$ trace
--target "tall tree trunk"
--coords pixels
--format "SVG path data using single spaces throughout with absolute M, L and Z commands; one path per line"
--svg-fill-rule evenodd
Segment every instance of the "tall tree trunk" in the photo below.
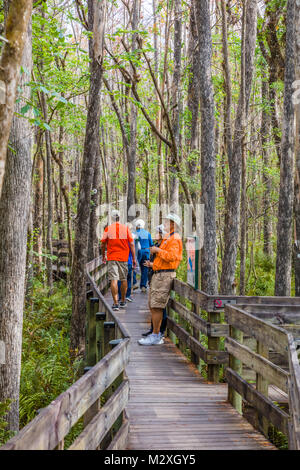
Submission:
M 296 0 L 296 22 L 295 20 L 296 28 L 296 79 L 298 83 L 296 93 L 297 93 L 296 112 L 296 129 L 295 156 L 296 160 L 295 181 L 295 200 L 294 204 L 295 218 L 295 230 L 296 234 L 295 239 L 295 288 L 295 295 L 300 297 L 300 257 L 298 258 L 300 254 L 300 97 L 299 93 L 300 87 L 300 0 Z
M 199 48 L 199 75 L 200 97 L 201 121 L 201 185 L 202 191 L 201 198 L 201 202 L 204 206 L 203 246 L 201 256 L 201 289 L 210 294 L 216 294 L 218 289 L 217 272 L 216 240 L 215 177 L 215 138 L 214 103 L 211 71 L 212 49 L 212 45 L 209 4 L 208 0 L 196 0 L 196 15 L 198 32 Z
M 79 189 L 73 263 L 72 270 L 72 289 L 73 295 L 70 340 L 70 347 L 73 354 L 78 350 L 80 354 L 84 351 L 85 339 L 86 293 L 86 282 L 85 267 L 88 257 L 88 244 L 90 217 L 90 211 L 91 193 L 96 155 L 100 152 L 99 143 L 100 95 L 101 88 L 104 32 L 106 13 L 106 1 L 100 2 L 96 0 L 89 0 L 88 4 L 89 24 L 89 30 L 93 32 L 93 36 L 89 41 L 90 67 L 90 86 L 85 137 L 83 156 Z
M 97 210 L 96 209 L 100 202 L 99 198 L 100 194 L 101 176 L 101 171 L 100 167 L 101 163 L 100 153 L 97 153 L 94 168 L 93 185 L 91 200 L 91 207 L 90 222 L 89 231 L 88 254 L 88 259 L 89 261 L 99 256 L 99 243 L 97 233 L 97 222 L 98 224 Z
M 7 149 L 13 117 L 20 67 L 22 59 L 23 50 L 27 40 L 27 35 L 28 25 L 31 17 L 32 5 L 32 0 L 13 0 L 5 2 L 9 7 L 6 20 L 5 35 L 7 40 L 4 44 L 0 60 L 0 83 L 1 87 L 0 108 L 0 197 L 1 195 L 7 153 Z
M 263 107 L 261 119 L 261 146 L 263 158 L 263 171 L 262 178 L 264 186 L 263 199 L 263 209 L 264 213 L 263 220 L 263 238 L 264 242 L 263 249 L 264 253 L 268 256 L 271 256 L 272 252 L 271 235 L 271 231 L 270 204 L 271 182 L 270 177 L 268 173 L 269 165 L 269 152 L 268 148 L 269 144 L 270 128 L 270 117 L 267 111 L 266 107 L 269 102 L 269 93 L 267 81 L 263 80 L 261 90 Z
M 224 244 L 225 244 L 223 260 L 220 287 L 221 292 L 225 294 L 233 294 L 236 263 L 237 250 L 239 235 L 241 182 L 242 164 L 242 154 L 244 142 L 245 124 L 247 117 L 252 86 L 253 68 L 256 39 L 257 9 L 257 0 L 245 0 L 243 11 L 242 53 L 241 68 L 241 88 L 235 122 L 235 129 L 233 141 L 232 157 L 229 161 L 230 176 L 227 194 L 225 216 Z
M 286 18 L 286 42 L 285 65 L 285 78 L 284 103 L 282 127 L 281 155 L 280 176 L 280 186 L 278 212 L 277 235 L 277 248 L 276 265 L 275 288 L 275 295 L 281 296 L 290 295 L 291 285 L 291 268 L 292 236 L 293 199 L 294 159 L 294 145 L 295 141 L 294 128 L 294 120 L 295 116 L 294 107 L 292 99 L 293 91 L 293 84 L 295 77 L 295 62 L 296 58 L 295 53 L 295 17 L 296 13 L 295 0 L 288 0 Z
M 129 153 L 127 157 L 128 175 L 127 198 L 127 214 L 128 214 L 130 207 L 135 204 L 136 186 L 136 157 L 137 135 L 137 108 L 135 104 L 131 102 L 130 109 L 130 146 Z M 135 31 L 138 29 L 139 20 L 140 0 L 133 0 L 132 15 L 132 20 L 131 22 L 133 31 Z M 132 36 L 132 47 L 131 49 L 133 54 L 136 55 L 138 47 L 137 40 L 137 34 L 138 33 L 134 32 Z M 135 217 L 133 215 L 127 218 L 130 219 Z
M 172 121 L 172 127 L 177 150 L 177 155 L 180 159 L 180 142 L 181 138 L 180 133 L 180 119 L 182 103 L 181 102 L 181 56 L 182 34 L 182 21 L 181 0 L 174 0 L 174 67 L 171 100 L 171 106 L 173 110 Z M 175 158 L 172 151 L 171 153 L 170 183 L 172 188 L 170 196 L 170 204 L 176 212 L 179 205 L 179 181 L 177 174 L 176 165 L 177 167 L 176 156 Z
M 44 177 L 43 168 L 42 145 L 42 140 L 41 133 L 40 130 L 37 134 L 37 151 L 35 168 L 34 181 L 34 212 L 33 216 L 34 246 L 34 250 L 36 254 L 35 263 L 35 270 L 38 275 L 41 271 L 43 242 L 42 238 L 43 216 L 43 183 Z
M 13 119 L 9 141 L 11 150 L 7 152 L 6 166 L 0 203 L 0 303 L 1 307 L 0 324 L 0 338 L 5 344 L 5 364 L 0 366 L 0 403 L 9 398 L 12 402 L 8 417 L 8 425 L 10 430 L 19 431 L 19 394 L 21 363 L 23 312 L 24 297 L 27 237 L 27 230 L 31 189 L 31 147 L 32 143 L 30 122 L 15 115 Z M 22 37 L 24 44 L 22 63 L 24 71 L 20 77 L 19 85 L 22 97 L 15 107 L 15 111 L 19 113 L 26 102 L 30 97 L 30 87 L 25 85 L 30 80 L 31 62 L 31 25 L 27 23 L 27 28 L 26 38 Z
M 187 144 L 189 156 L 188 167 L 191 181 L 197 181 L 197 164 L 199 157 L 199 152 L 197 146 L 197 140 L 198 120 L 200 96 L 199 77 L 199 46 L 197 43 L 197 34 L 195 10 L 196 7 L 195 0 L 192 0 L 190 11 L 190 26 L 188 51 L 189 71 L 189 81 L 188 88 L 187 105 L 189 113 L 188 117 L 189 121 L 187 127 Z M 197 194 L 195 187 L 191 186 L 191 193 L 194 203 L 196 202 Z

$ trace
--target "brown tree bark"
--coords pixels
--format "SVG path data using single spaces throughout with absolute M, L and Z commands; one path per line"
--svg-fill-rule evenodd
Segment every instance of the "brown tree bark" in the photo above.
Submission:
M 195 204 L 198 195 L 197 195 L 192 182 L 197 180 L 199 153 L 197 142 L 198 121 L 200 97 L 199 76 L 199 46 L 197 42 L 197 32 L 195 10 L 196 9 L 195 0 L 192 0 L 190 8 L 190 27 L 189 36 L 188 55 L 189 77 L 187 104 L 189 112 L 189 121 L 187 125 L 187 147 L 189 158 L 188 163 L 188 167 L 190 178 L 191 194 Z
M 41 272 L 43 240 L 42 239 L 43 215 L 43 181 L 44 179 L 42 149 L 42 141 L 41 132 L 38 132 L 36 141 L 37 149 L 36 159 L 35 163 L 34 184 L 34 202 L 33 217 L 34 245 L 33 245 L 35 253 L 37 253 L 35 257 L 35 270 L 38 275 Z
M 288 0 L 286 18 L 286 42 L 285 65 L 285 79 L 284 102 L 282 128 L 280 181 L 277 232 L 277 249 L 276 264 L 275 287 L 275 295 L 281 296 L 290 295 L 291 285 L 291 270 L 292 236 L 293 200 L 294 192 L 293 184 L 294 180 L 294 157 L 295 129 L 294 124 L 295 112 L 292 98 L 293 92 L 293 83 L 295 79 L 296 46 L 295 35 L 296 31 L 295 24 L 295 19 L 296 11 L 295 0 Z
M 176 212 L 179 205 L 179 180 L 177 175 L 178 167 L 178 160 L 180 160 L 180 153 L 181 131 L 180 119 L 182 110 L 181 93 L 181 58 L 182 36 L 182 21 L 181 0 L 174 0 L 174 54 L 173 58 L 174 64 L 173 79 L 172 83 L 171 96 L 172 120 L 172 127 L 176 150 L 177 155 L 175 157 L 174 152 L 170 152 L 170 185 L 172 189 L 170 196 L 170 205 Z
M 128 212 L 131 206 L 135 204 L 136 188 L 136 158 L 137 136 L 137 117 L 138 113 L 137 108 L 134 103 L 130 103 L 130 146 L 129 153 L 127 156 L 128 184 L 127 187 L 127 216 L 129 221 L 135 216 L 129 216 Z M 133 0 L 132 4 L 131 19 L 131 23 L 132 29 L 134 32 L 138 29 L 139 20 L 140 4 L 140 0 Z M 137 35 L 136 31 L 132 35 L 132 39 L 131 50 L 134 55 L 137 55 L 138 51 Z
M 236 264 L 237 249 L 239 237 L 240 211 L 241 184 L 242 162 L 242 153 L 244 144 L 245 130 L 245 123 L 247 119 L 252 82 L 254 63 L 254 56 L 256 40 L 257 8 L 257 0 L 248 0 L 244 3 L 243 14 L 242 53 L 241 68 L 241 86 L 237 111 L 235 121 L 235 128 L 233 140 L 232 157 L 229 161 L 230 176 L 227 194 L 225 214 L 224 243 L 224 254 L 222 262 L 222 272 L 221 276 L 220 289 L 222 293 L 227 294 L 233 293 Z
M 295 268 L 295 295 L 300 297 L 300 257 L 298 257 L 300 254 L 300 100 L 299 96 L 300 84 L 300 0 L 295 0 L 296 2 L 296 57 L 296 86 L 295 93 L 297 93 L 295 104 L 296 108 L 296 128 L 295 157 L 296 161 L 295 170 L 295 199 L 294 203 L 295 225 L 295 260 L 294 264 Z
M 70 340 L 70 347 L 73 355 L 77 350 L 82 355 L 85 343 L 86 290 L 86 280 L 85 267 L 88 257 L 88 244 L 90 217 L 90 213 L 91 193 L 96 155 L 100 152 L 99 143 L 100 96 L 102 76 L 103 48 L 105 21 L 106 17 L 106 1 L 100 2 L 96 0 L 89 0 L 88 4 L 89 20 L 89 30 L 93 32 L 93 36 L 89 41 L 90 69 L 90 85 L 86 129 L 83 156 L 79 189 L 75 235 L 73 266 L 72 267 L 72 289 L 73 295 Z
M 263 220 L 263 238 L 264 242 L 263 249 L 264 253 L 268 256 L 272 256 L 272 251 L 271 236 L 272 228 L 270 214 L 270 204 L 271 182 L 268 172 L 269 166 L 269 153 L 268 146 L 270 145 L 269 141 L 270 131 L 270 118 L 266 107 L 269 102 L 269 91 L 267 82 L 263 79 L 261 92 L 263 107 L 261 118 L 261 146 L 263 158 L 263 169 L 262 180 L 264 185 L 263 200 L 263 209 L 264 213 Z
M 31 147 L 32 141 L 31 128 L 28 120 L 15 116 L 13 117 L 9 140 L 10 148 L 7 153 L 6 166 L 0 203 L 0 303 L 1 307 L 0 324 L 0 336 L 5 345 L 5 364 L 0 366 L 0 403 L 8 399 L 12 400 L 11 407 L 7 418 L 9 430 L 18 431 L 19 427 L 19 392 L 21 365 L 23 310 L 24 298 L 28 217 L 29 213 L 31 189 Z M 29 15 L 21 7 L 21 11 L 26 18 L 26 35 L 19 30 L 20 25 L 15 25 L 14 20 L 8 17 L 8 29 L 16 27 L 16 31 L 9 31 L 14 42 L 14 34 L 21 34 L 21 38 L 16 39 L 17 43 L 22 39 L 21 49 L 22 65 L 28 73 L 23 72 L 19 81 L 22 98 L 14 107 L 10 96 L 6 106 L 1 106 L 2 110 L 6 107 L 8 113 L 13 110 L 19 113 L 30 95 L 30 88 L 24 85 L 30 80 L 31 60 L 31 22 L 28 26 Z M 12 2 L 11 15 L 19 2 Z M 19 18 L 15 12 L 17 21 L 23 22 L 23 18 Z M 20 51 L 10 52 L 18 55 Z M 6 149 L 6 144 L 2 141 L 4 146 L 2 150 Z M 11 68 L 8 74 L 13 73 Z M 14 65 L 17 66 L 17 58 Z M 11 79 L 10 74 L 7 79 Z
M 11 0 L 6 20 L 5 31 L 5 36 L 7 40 L 4 44 L 0 60 L 0 85 L 2 90 L 2 94 L 0 102 L 0 196 L 1 194 L 7 154 L 7 148 L 13 116 L 18 82 L 24 46 L 26 42 L 28 26 L 31 17 L 32 5 L 32 0 Z
M 201 123 L 201 202 L 204 206 L 203 248 L 201 254 L 201 289 L 210 294 L 216 294 L 218 289 L 217 270 L 216 241 L 215 178 L 215 129 L 213 89 L 211 71 L 212 49 L 212 45 L 209 4 L 208 0 L 196 0 L 196 15 L 199 50 L 199 75 L 200 97 Z

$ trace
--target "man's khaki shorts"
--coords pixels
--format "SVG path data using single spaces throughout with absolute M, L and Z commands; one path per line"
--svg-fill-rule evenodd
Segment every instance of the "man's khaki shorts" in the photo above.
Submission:
M 176 272 L 161 272 L 152 275 L 150 287 L 149 298 L 149 307 L 152 308 L 164 309 L 168 302 L 173 282 L 173 280 L 176 276 Z
M 109 261 L 107 262 L 108 268 L 108 280 L 121 280 L 119 281 L 127 280 L 128 268 L 128 262 L 114 261 Z

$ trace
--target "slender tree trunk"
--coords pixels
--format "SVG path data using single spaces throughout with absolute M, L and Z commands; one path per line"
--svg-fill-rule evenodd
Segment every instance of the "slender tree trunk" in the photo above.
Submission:
M 209 4 L 208 0 L 196 0 L 196 15 L 198 32 L 199 48 L 199 75 L 200 97 L 201 121 L 201 187 L 202 189 L 201 202 L 204 206 L 203 246 L 201 256 L 201 289 L 210 294 L 216 294 L 218 289 L 217 270 L 216 243 L 216 223 L 215 194 L 215 131 L 213 90 L 211 73 L 212 45 Z
M 189 156 L 188 167 L 191 180 L 197 182 L 197 163 L 199 159 L 199 151 L 197 145 L 197 136 L 200 97 L 199 74 L 199 46 L 197 43 L 197 33 L 195 11 L 196 6 L 195 4 L 195 0 L 192 0 L 190 11 L 190 27 L 188 51 L 189 71 L 189 80 L 187 101 L 187 105 L 189 113 L 188 117 L 189 121 L 187 127 L 187 145 Z M 191 194 L 195 204 L 197 196 L 196 190 L 192 185 L 191 190 Z
M 32 10 L 32 0 L 12 0 L 5 3 L 9 5 L 6 22 L 5 35 L 7 40 L 4 44 L 0 60 L 0 83 L 2 91 L 0 102 L 0 196 L 1 194 L 7 155 L 7 148 L 13 116 L 21 63 L 23 54 L 23 50 L 27 40 L 27 32 Z
M 97 229 L 98 218 L 96 209 L 99 204 L 99 200 L 101 180 L 101 171 L 100 167 L 101 161 L 99 152 L 96 156 L 95 164 L 94 169 L 93 184 L 91 200 L 91 207 L 90 222 L 89 231 L 88 254 L 88 259 L 89 261 L 99 256 L 99 243 L 96 229 Z
M 293 83 L 295 79 L 295 47 L 296 43 L 295 38 L 295 17 L 296 11 L 295 4 L 295 0 L 288 0 L 287 6 L 286 27 L 285 81 L 284 102 L 282 130 L 281 153 L 280 180 L 280 186 L 278 212 L 277 235 L 277 248 L 276 265 L 275 288 L 275 295 L 281 296 L 290 295 L 291 285 L 291 269 L 292 235 L 293 199 L 294 190 L 293 186 L 294 176 L 294 155 L 295 133 L 294 120 L 295 116 L 294 107 L 292 100 L 293 90 Z
M 241 88 L 235 122 L 235 129 L 233 141 L 232 157 L 229 163 L 230 176 L 227 194 L 225 216 L 224 244 L 225 244 L 220 285 L 220 289 L 223 294 L 232 294 L 234 287 L 234 283 L 236 264 L 237 249 L 239 237 L 241 182 L 242 164 L 242 156 L 245 128 L 245 124 L 247 117 L 252 84 L 254 56 L 256 40 L 257 4 L 257 0 L 245 0 L 243 11 L 242 53 L 241 68 Z
M 88 244 L 90 217 L 91 192 L 93 181 L 94 168 L 96 156 L 100 151 L 99 146 L 99 138 L 100 98 L 102 71 L 103 49 L 104 32 L 106 12 L 106 5 L 104 1 L 100 3 L 96 0 L 89 0 L 88 4 L 89 20 L 89 30 L 93 32 L 93 38 L 89 40 L 90 60 L 90 85 L 86 129 L 78 199 L 77 216 L 75 233 L 74 254 L 72 270 L 72 289 L 73 295 L 70 340 L 70 345 L 71 351 L 74 355 L 76 348 L 80 354 L 84 351 L 85 337 L 86 295 L 86 281 L 85 268 L 88 257 Z
M 27 237 L 27 231 L 31 189 L 31 149 L 32 141 L 30 121 L 20 118 L 15 115 L 12 122 L 9 144 L 12 149 L 7 152 L 6 166 L 0 203 L 0 303 L 1 307 L 0 324 L 0 338 L 5 344 L 5 364 L 0 366 L 0 403 L 8 399 L 12 401 L 7 420 L 9 429 L 17 432 L 19 428 L 19 394 L 21 363 L 23 312 L 24 299 Z M 30 88 L 24 85 L 30 80 L 31 62 L 31 24 L 26 24 L 26 37 L 22 36 L 25 45 L 23 51 L 22 64 L 24 71 L 20 77 L 19 85 L 22 97 L 15 107 L 15 111 L 20 113 L 26 101 L 30 99 Z
M 294 204 L 295 218 L 295 230 L 296 234 L 295 239 L 295 295 L 300 297 L 300 257 L 298 258 L 300 254 L 300 100 L 299 96 L 300 82 L 300 0 L 296 0 L 296 22 L 295 20 L 296 28 L 296 79 L 298 83 L 297 89 L 298 99 L 296 103 L 296 128 L 295 157 L 296 161 L 295 182 L 295 200 Z
M 33 216 L 34 246 L 34 250 L 37 254 L 35 260 L 36 267 L 35 268 L 37 274 L 41 273 L 43 240 L 42 239 L 43 215 L 43 184 L 44 176 L 43 169 L 42 146 L 42 141 L 41 132 L 39 132 L 37 136 L 37 150 L 35 170 L 34 179 L 34 212 Z
M 261 144 L 263 159 L 263 171 L 262 178 L 264 186 L 263 201 L 263 209 L 264 213 L 263 220 L 263 235 L 264 245 L 263 249 L 264 253 L 268 256 L 272 255 L 271 233 L 270 204 L 271 182 L 270 177 L 268 173 L 269 165 L 269 152 L 268 148 L 269 144 L 270 128 L 270 117 L 267 111 L 266 107 L 269 102 L 268 84 L 264 79 L 262 82 L 262 88 L 261 90 L 263 107 L 261 121 Z
M 182 23 L 181 0 L 174 0 L 174 67 L 172 87 L 171 106 L 173 110 L 172 121 L 172 125 L 178 158 L 180 158 L 180 140 L 181 142 L 180 129 L 181 99 L 181 57 L 182 35 Z M 179 205 L 179 182 L 176 169 L 176 156 L 175 158 L 172 151 L 171 153 L 170 183 L 172 188 L 170 196 L 170 204 L 176 212 Z
M 136 157 L 137 135 L 137 108 L 135 104 L 131 102 L 130 109 L 130 144 L 129 155 L 127 157 L 128 174 L 127 201 L 127 215 L 131 206 L 135 204 L 136 186 Z M 138 29 L 139 20 L 140 0 L 133 0 L 132 15 L 132 27 L 133 31 Z M 132 53 L 136 55 L 138 46 L 137 41 L 137 33 L 134 32 L 132 36 Z M 133 217 L 129 217 L 128 216 L 129 220 Z

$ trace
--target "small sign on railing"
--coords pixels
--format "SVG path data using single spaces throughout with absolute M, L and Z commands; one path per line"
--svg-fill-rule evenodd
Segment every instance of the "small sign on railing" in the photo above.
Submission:
M 236 300 L 234 299 L 225 299 L 219 298 L 221 299 L 215 299 L 214 302 L 214 308 L 217 309 L 222 309 L 224 308 L 226 304 L 236 304 Z

